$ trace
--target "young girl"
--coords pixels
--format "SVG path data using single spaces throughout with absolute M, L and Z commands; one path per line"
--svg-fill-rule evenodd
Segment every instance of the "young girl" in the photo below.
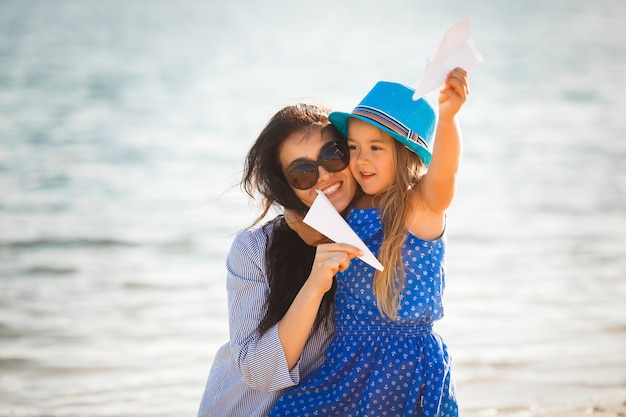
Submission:
M 397 83 L 379 82 L 351 113 L 331 113 L 331 122 L 347 135 L 350 152 L 350 170 L 365 193 L 355 203 L 347 221 L 386 267 L 381 273 L 358 259 L 353 259 L 348 269 L 338 274 L 334 316 L 335 336 L 327 350 L 324 364 L 297 387 L 283 394 L 269 416 L 297 415 L 302 416 L 457 416 L 458 413 L 447 348 L 440 336 L 432 331 L 433 322 L 443 317 L 442 299 L 445 282 L 445 212 L 452 200 L 461 153 L 461 137 L 456 116 L 468 94 L 467 74 L 458 67 L 449 74 L 439 97 L 439 116 L 434 144 L 435 112 L 424 99 L 412 101 L 413 90 Z

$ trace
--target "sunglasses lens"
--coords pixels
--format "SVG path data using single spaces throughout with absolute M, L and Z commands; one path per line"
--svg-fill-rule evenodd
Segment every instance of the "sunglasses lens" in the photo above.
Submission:
M 309 189 L 314 186 L 318 179 L 318 169 L 316 165 L 310 162 L 306 162 L 290 169 L 288 173 L 289 181 L 294 187 L 301 190 L 305 190 Z
M 346 149 L 335 142 L 333 142 L 323 149 L 320 158 L 320 163 L 327 171 L 332 172 L 337 172 L 341 171 L 346 168 L 349 162 L 349 154 Z
M 330 172 L 337 172 L 341 171 L 347 167 L 349 162 L 349 154 L 347 148 L 336 142 L 330 142 L 322 147 L 320 157 L 317 161 L 303 161 L 289 169 L 287 175 L 289 183 L 294 187 L 301 190 L 307 190 L 313 187 L 319 179 L 318 165 L 320 165 L 326 170 Z

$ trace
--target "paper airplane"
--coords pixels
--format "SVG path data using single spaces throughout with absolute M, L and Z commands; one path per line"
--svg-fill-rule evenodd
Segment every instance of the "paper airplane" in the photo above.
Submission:
M 360 259 L 377 269 L 382 271 L 384 268 L 365 244 L 352 229 L 343 218 L 324 194 L 317 189 L 318 195 L 311 206 L 306 216 L 304 217 L 303 222 L 312 227 L 335 242 L 350 244 L 362 250 L 364 255 L 359 257 Z
M 429 66 L 422 81 L 416 90 L 412 98 L 416 100 L 444 84 L 447 74 L 452 70 L 458 66 L 468 72 L 484 62 L 483 57 L 476 47 L 470 36 L 469 23 L 469 19 L 466 17 L 448 29 L 443 38 L 436 53 Z

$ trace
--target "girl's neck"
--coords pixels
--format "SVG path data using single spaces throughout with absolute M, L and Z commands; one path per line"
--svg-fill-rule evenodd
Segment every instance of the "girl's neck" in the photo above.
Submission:
M 363 209 L 378 208 L 380 204 L 380 199 L 378 196 L 365 194 L 364 193 L 358 197 L 354 202 L 353 207 L 357 209 Z

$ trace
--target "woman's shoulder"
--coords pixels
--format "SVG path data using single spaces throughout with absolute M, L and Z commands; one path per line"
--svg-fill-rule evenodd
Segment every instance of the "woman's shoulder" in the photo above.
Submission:
M 246 277 L 250 279 L 254 276 L 256 280 L 263 281 L 265 280 L 266 261 L 265 256 L 266 250 L 270 237 L 274 232 L 280 222 L 280 218 L 276 218 L 265 223 L 248 227 L 238 232 L 231 245 L 226 261 L 229 271 L 240 271 L 234 274 L 240 277 Z M 251 271 L 258 271 L 252 275 Z
M 236 247 L 243 248 L 248 248 L 257 247 L 255 248 L 265 247 L 270 237 L 280 223 L 282 217 L 279 216 L 262 224 L 258 224 L 251 226 L 239 231 L 234 238 L 231 249 Z

